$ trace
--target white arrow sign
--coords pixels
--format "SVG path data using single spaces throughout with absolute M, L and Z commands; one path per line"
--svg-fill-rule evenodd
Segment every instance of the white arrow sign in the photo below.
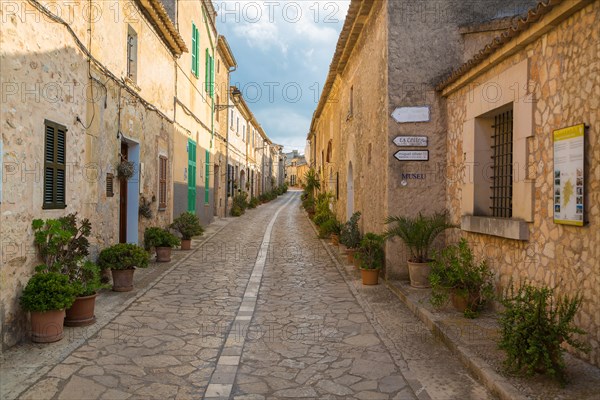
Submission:
M 429 161 L 429 150 L 417 150 L 419 151 L 411 150 L 398 150 L 393 156 L 400 161 Z
M 428 143 L 428 138 L 425 136 L 397 136 L 393 142 L 399 147 L 427 147 Z
M 419 106 L 417 107 L 400 107 L 395 109 L 391 115 L 398 123 L 421 122 L 430 122 L 430 110 L 429 106 Z

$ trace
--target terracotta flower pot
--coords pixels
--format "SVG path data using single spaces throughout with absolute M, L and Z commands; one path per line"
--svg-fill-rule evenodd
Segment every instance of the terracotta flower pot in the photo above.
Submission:
M 135 269 L 129 269 L 121 270 L 111 269 L 113 282 L 113 291 L 121 292 L 125 292 L 133 290 L 133 277 Z
M 377 285 L 378 283 L 379 269 L 361 269 L 361 273 L 362 281 L 363 285 Z
M 39 312 L 31 311 L 32 341 L 38 343 L 50 343 L 58 341 L 62 339 L 64 330 L 63 326 L 65 314 L 65 310 L 52 310 L 44 312 Z
M 330 238 L 333 245 L 338 246 L 339 244 L 339 235 L 335 234 L 331 234 Z
M 417 288 L 430 288 L 429 275 L 431 271 L 431 267 L 429 263 L 417 263 L 408 261 L 408 266 L 411 286 Z
M 90 325 L 96 322 L 95 312 L 95 304 L 97 293 L 89 296 L 77 297 L 74 303 L 70 308 L 66 310 L 66 314 L 64 322 L 65 326 L 75 327 L 86 326 Z
M 170 262 L 171 260 L 171 252 L 172 248 L 170 247 L 156 247 L 156 261 L 159 262 Z
M 181 250 L 191 250 L 191 239 L 182 239 L 181 242 Z
M 459 292 L 460 291 L 453 290 L 451 293 L 451 300 L 452 304 L 457 311 L 464 313 L 468 308 L 472 311 L 475 311 L 479 302 L 479 297 L 475 294 Z
M 351 248 L 347 248 L 346 251 L 348 264 L 354 264 L 354 255 L 356 251 L 356 250 Z
M 355 251 L 353 258 L 353 264 L 355 268 L 360 269 L 361 265 L 361 262 L 359 256 L 358 258 L 356 253 Z

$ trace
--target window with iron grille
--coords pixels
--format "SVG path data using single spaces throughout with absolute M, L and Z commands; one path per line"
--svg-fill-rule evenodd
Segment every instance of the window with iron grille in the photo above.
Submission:
M 513 111 L 509 110 L 496 115 L 494 119 L 492 141 L 492 151 L 493 171 L 491 191 L 491 209 L 493 217 L 512 218 L 513 170 Z
M 159 156 L 159 209 L 164 210 L 167 206 L 167 183 L 168 161 L 167 157 L 163 156 Z
M 66 134 L 67 130 L 65 126 L 46 120 L 45 121 L 45 143 L 44 166 L 44 182 L 43 209 L 61 209 L 66 208 L 65 198 L 66 188 Z

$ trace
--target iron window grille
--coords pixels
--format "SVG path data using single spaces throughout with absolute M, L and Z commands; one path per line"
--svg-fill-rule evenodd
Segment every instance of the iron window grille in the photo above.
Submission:
M 493 128 L 494 132 L 492 138 L 492 151 L 493 171 L 491 191 L 491 209 L 493 217 L 508 218 L 512 218 L 513 170 L 513 111 L 509 110 L 495 116 Z

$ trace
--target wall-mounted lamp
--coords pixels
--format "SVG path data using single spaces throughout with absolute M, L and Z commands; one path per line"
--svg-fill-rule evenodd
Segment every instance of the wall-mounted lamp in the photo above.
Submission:
M 225 110 L 225 109 L 234 107 L 237 102 L 238 104 L 240 98 L 242 94 L 240 90 L 236 87 L 233 87 L 233 89 L 231 92 L 231 96 L 234 104 L 221 104 L 223 105 L 215 104 L 215 107 L 214 105 L 216 111 L 220 111 Z

